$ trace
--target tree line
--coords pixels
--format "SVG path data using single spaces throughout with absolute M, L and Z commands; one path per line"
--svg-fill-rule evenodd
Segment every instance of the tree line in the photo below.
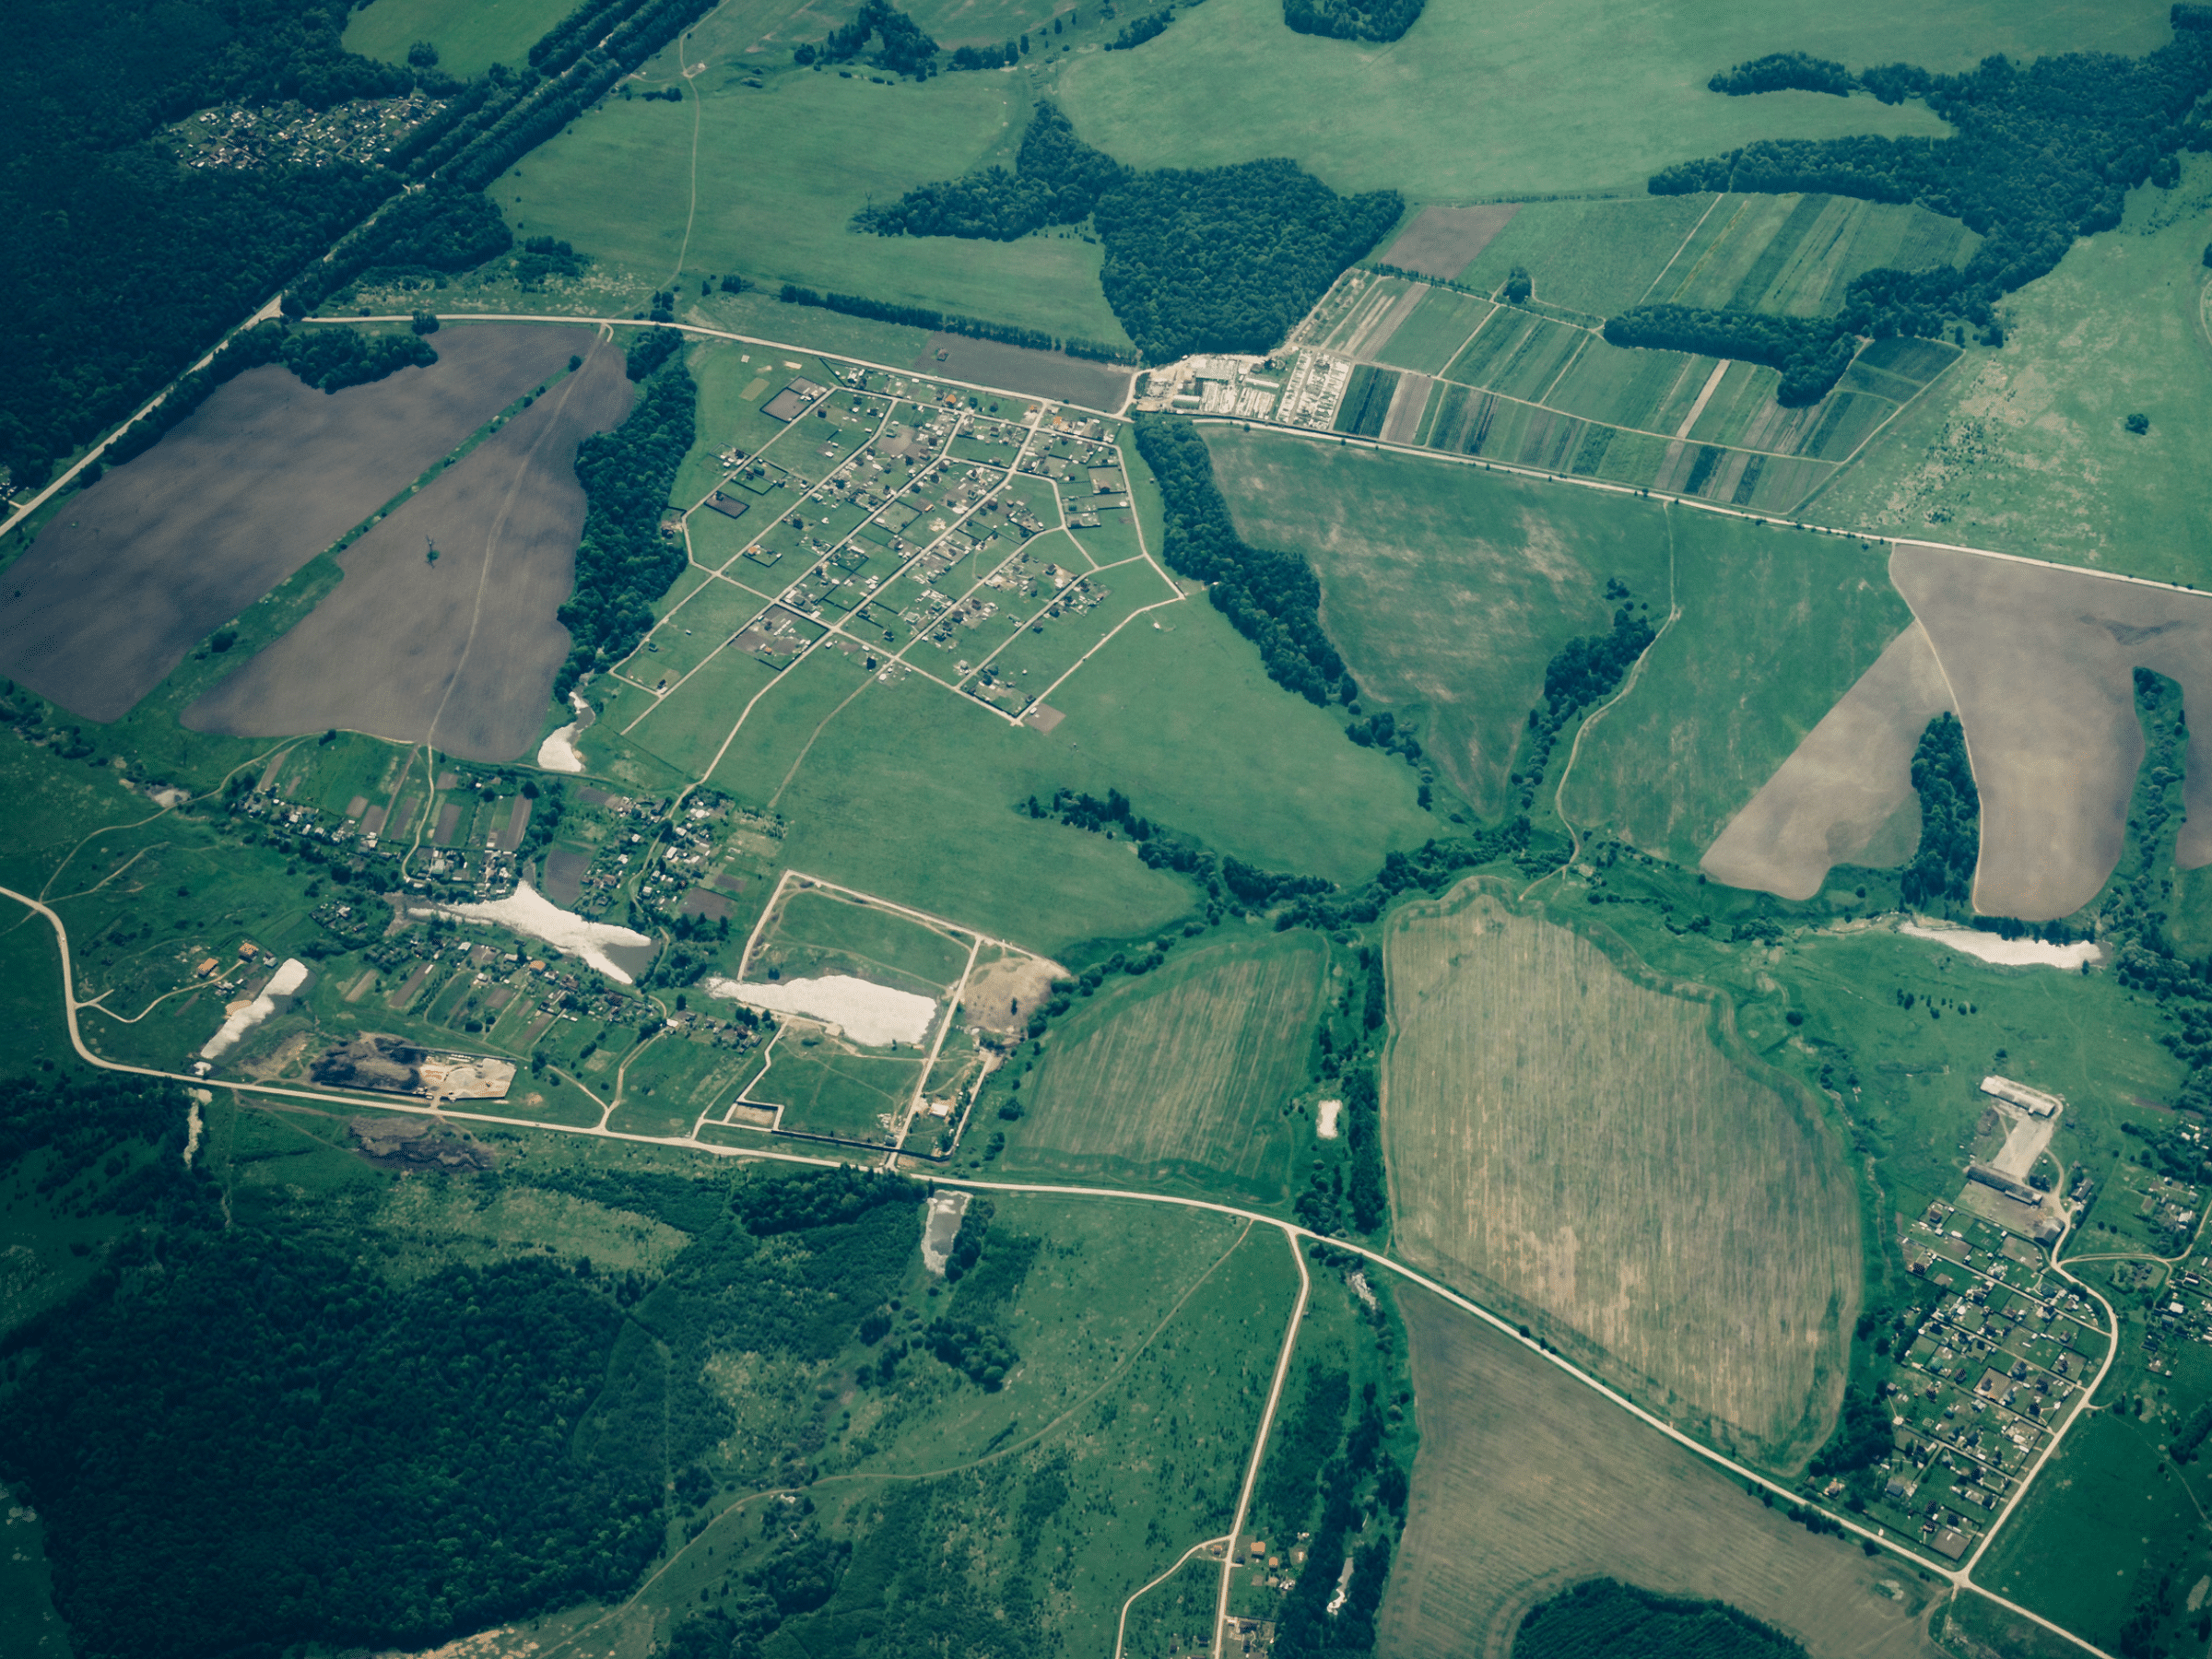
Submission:
M 1210 600 L 1258 650 L 1269 677 L 1320 707 L 1336 696 L 1348 702 L 1356 693 L 1342 660 L 1320 626 L 1318 581 L 1301 556 L 1252 547 L 1241 539 L 1213 477 L 1210 453 L 1194 425 L 1181 418 L 1144 417 L 1134 429 L 1137 451 L 1160 485 L 1165 508 L 1163 559 L 1178 573 L 1206 583 Z
M 1424 0 L 1283 0 L 1282 13 L 1285 25 L 1295 32 L 1336 39 L 1372 41 L 1394 41 L 1403 37 L 1423 13 Z
M 1838 326 L 1845 334 L 1931 335 L 1955 318 L 1988 329 L 1993 302 L 2053 269 L 2074 240 L 2118 227 L 2126 193 L 2147 182 L 2169 188 L 2179 182 L 2179 152 L 2212 149 L 2212 127 L 2194 105 L 2212 87 L 2212 7 L 2175 6 L 2172 41 L 2140 59 L 2089 53 L 2046 57 L 2022 67 L 1997 54 L 1959 75 L 1935 75 L 1903 63 L 1865 72 L 1855 79 L 1888 103 L 1916 96 L 1954 128 L 1952 135 L 1765 141 L 1663 171 L 1648 185 L 1657 194 L 1715 191 L 1830 194 L 1882 202 L 1913 203 L 1963 222 L 1984 239 L 1964 267 L 1869 271 L 1850 283 Z M 1792 54 L 1740 66 L 1717 79 L 1784 77 L 1822 61 Z
M 1658 303 L 1639 305 L 1606 320 L 1603 336 L 1614 346 L 1684 351 L 1756 363 L 1779 370 L 1783 377 L 1775 397 L 1784 406 L 1806 406 L 1818 402 L 1836 384 L 1856 354 L 1857 339 L 1830 320 Z
M 1641 1659 L 1805 1659 L 1805 1648 L 1784 1633 L 1724 1603 L 1671 1597 L 1603 1577 L 1571 1586 L 1534 1606 L 1522 1619 L 1512 1648 L 1518 1659 L 1598 1659 L 1602 1655 L 1634 1653 Z
M 817 308 L 936 333 L 947 333 L 1044 351 L 1057 351 L 1091 361 L 1132 362 L 1135 356 L 1125 348 L 1076 336 L 1061 336 L 1032 329 L 913 306 L 837 293 L 823 293 L 786 282 L 778 294 L 783 303 Z
M 1709 78 L 1708 89 L 1734 97 L 1789 89 L 1804 89 L 1848 97 L 1859 82 L 1841 63 L 1818 58 L 1800 51 L 1771 54 L 1737 65 Z
M 1010 241 L 1047 225 L 1093 220 L 1107 252 L 1100 282 L 1109 303 L 1148 362 L 1166 362 L 1194 352 L 1264 351 L 1278 341 L 1344 269 L 1372 249 L 1403 215 L 1404 200 L 1393 191 L 1344 198 L 1284 159 L 1206 170 L 1137 171 L 1082 143 L 1056 107 L 1041 102 L 1024 136 L 1013 172 L 994 167 L 964 178 L 921 186 L 893 203 L 862 211 L 853 227 L 880 235 L 947 235 Z
M 1971 906 L 1972 885 L 1980 851 L 1979 798 L 1967 752 L 1962 726 L 1956 714 L 1947 712 L 1930 721 L 1918 742 L 1911 765 L 1911 783 L 1919 799 L 1921 825 L 1920 845 L 1900 877 L 1900 894 L 1907 906 Z
M 574 466 L 587 497 L 587 513 L 576 556 L 573 591 L 558 614 L 572 639 L 571 652 L 556 677 L 553 697 L 563 701 L 583 674 L 618 661 L 633 650 L 654 622 L 652 606 L 683 571 L 688 559 L 683 543 L 663 535 L 662 517 L 672 484 L 695 435 L 696 384 L 679 357 L 645 377 L 630 414 L 617 429 L 589 436 L 579 446 Z M 649 352 L 656 336 L 677 337 L 673 330 L 653 329 L 636 346 Z

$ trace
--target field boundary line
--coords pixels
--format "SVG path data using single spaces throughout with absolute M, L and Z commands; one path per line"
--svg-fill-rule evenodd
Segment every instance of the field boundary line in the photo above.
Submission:
M 1705 221 L 1729 194 L 1724 191 L 1716 194 L 1713 200 L 1686 235 L 1639 300 L 1639 304 L 1649 301 L 1683 251 L 1687 248 Z
M 1794 517 L 1801 512 L 1847 469 L 1855 465 L 1869 446 L 1911 409 L 1962 360 L 1966 354 L 1960 349 L 1955 356 L 1916 390 L 1912 395 L 1895 406 L 1891 415 L 1877 425 L 1843 460 L 1834 465 L 1834 469 L 1796 501 L 1790 510 Z M 1881 395 L 1877 394 L 1853 394 L 1856 395 Z
M 1571 867 L 1579 858 L 1583 834 L 1566 814 L 1563 795 L 1585 735 L 1615 705 L 1633 692 L 1648 657 L 1683 614 L 1677 598 L 1676 547 L 1668 503 L 1662 502 L 1662 513 L 1667 535 L 1669 557 L 1669 607 L 1667 618 L 1631 665 L 1621 687 L 1581 723 L 1554 793 L 1554 814 L 1571 834 L 1568 858 L 1558 867 L 1533 881 L 1515 902 L 1523 902 L 1538 887 Z
M 1714 368 L 1673 438 L 1677 441 L 1688 441 L 1696 424 L 1732 365 L 1733 359 L 1723 358 L 1717 359 Z
M 1277 1228 L 1284 1234 L 1298 1260 L 1302 1283 L 1311 1284 L 1298 1241 L 1301 1239 L 1364 1259 L 1456 1307 L 1700 1459 L 1806 1512 L 1825 1516 L 1840 1529 L 1898 1556 L 1921 1570 L 1974 1593 L 2062 1637 L 2098 1659 L 2116 1659 L 2080 1636 L 1971 1582 L 1968 1569 L 1945 1569 L 1924 1559 L 1896 1539 L 1829 1510 L 1668 1423 L 1502 1317 L 1412 1267 L 1364 1244 L 1315 1232 L 1296 1223 L 1221 1202 L 1130 1189 L 995 1181 L 934 1175 L 920 1177 L 926 1184 L 987 1192 L 1006 1192 L 1158 1204 L 1205 1210 Z M 57 937 L 65 1019 L 77 1056 L 98 1069 L 249 1094 L 355 1108 L 371 1103 L 387 1112 L 615 1140 L 731 1158 L 822 1167 L 862 1167 L 850 1159 L 748 1147 L 728 1147 L 688 1137 L 647 1135 L 396 1101 L 228 1079 L 212 1084 L 203 1077 L 105 1059 L 88 1048 L 79 1030 L 68 935 L 63 919 L 44 902 L 2 886 L 0 898 L 14 900 L 47 920 Z M 2047 1454 L 2019 1485 L 2010 1512 L 2048 1463 Z M 2117 1353 L 2117 1324 L 2109 1355 Z M 2093 1390 L 2085 1389 L 2080 1415 Z
M 1258 1427 L 1251 1457 L 1239 1497 L 1224 1557 L 1210 1651 L 1217 1655 L 1224 1652 L 1223 1637 L 1228 1613 L 1228 1602 L 1238 1547 L 1248 1515 L 1253 1494 L 1310 1299 L 1312 1279 L 1295 1232 L 1279 1221 L 1300 1277 L 1300 1290 L 1290 1316 L 1269 1393 Z

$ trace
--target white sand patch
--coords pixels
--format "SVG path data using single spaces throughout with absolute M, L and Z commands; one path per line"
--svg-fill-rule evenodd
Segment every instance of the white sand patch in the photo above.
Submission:
M 182 1156 L 183 1162 L 188 1169 L 192 1164 L 202 1139 L 203 1123 L 199 1102 L 194 1099 L 188 1111 L 188 1136 Z
M 1955 928 L 1933 928 L 1904 923 L 1897 931 L 1908 936 L 1931 940 L 1993 964 L 2006 966 L 2044 966 L 2078 971 L 2082 964 L 2100 960 L 2103 955 L 2097 946 L 2085 940 L 2063 946 L 2025 938 L 2008 940 L 1990 932 Z
M 420 916 L 440 913 L 463 919 L 494 924 L 550 945 L 618 982 L 631 984 L 632 977 L 605 954 L 607 947 L 647 947 L 653 940 L 628 927 L 592 921 L 560 909 L 523 880 L 512 894 L 503 900 L 411 909 L 410 913 Z
M 284 961 L 260 994 L 249 1002 L 233 1006 L 221 1028 L 200 1050 L 201 1059 L 213 1061 L 237 1044 L 249 1031 L 276 1013 L 279 999 L 288 999 L 303 986 L 310 973 L 304 963 L 289 959 Z
M 579 719 L 561 727 L 547 736 L 537 752 L 535 763 L 542 770 L 568 773 L 582 773 L 586 770 L 583 761 L 575 746 L 576 737 L 594 721 L 593 711 L 578 693 L 571 691 L 571 705 L 579 713 Z
M 804 1015 L 833 1023 L 853 1041 L 866 1046 L 880 1046 L 894 1041 L 923 1042 L 934 1021 L 937 1006 L 932 997 L 883 986 L 847 974 L 768 982 L 744 982 L 711 977 L 702 983 L 710 994 L 775 1012 Z
M 1324 1139 L 1333 1139 L 1338 1136 L 1338 1120 L 1343 1103 L 1338 1100 L 1325 1100 L 1318 1104 L 1317 1137 Z

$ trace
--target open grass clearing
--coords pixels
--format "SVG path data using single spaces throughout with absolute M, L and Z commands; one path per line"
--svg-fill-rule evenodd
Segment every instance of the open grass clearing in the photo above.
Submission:
M 891 910 L 853 900 L 821 889 L 801 888 L 787 895 L 745 963 L 745 978 L 757 979 L 771 973 L 786 980 L 844 973 L 926 995 L 940 996 L 959 983 L 970 956 L 969 943 Z
M 2212 159 L 2185 154 L 2178 189 L 2132 191 L 2119 232 L 2077 241 L 2055 269 L 2007 300 L 2006 347 L 1998 351 L 1977 346 L 1808 510 L 1825 521 L 1891 536 L 1925 535 L 2033 557 L 2202 585 L 2212 564 L 2212 528 L 2201 480 L 2212 475 L 2212 437 L 2194 416 L 2212 396 L 2212 343 L 2205 317 L 2204 214 L 2212 202 Z M 2148 416 L 2148 432 L 2131 434 L 2123 422 L 2133 412 Z M 1877 366 L 1904 368 L 1907 360 L 1882 356 Z
M 9 569 L 12 596 L 0 610 L 0 671 L 90 720 L 117 721 L 207 638 L 367 518 L 518 395 L 552 376 L 589 338 L 579 331 L 509 324 L 441 333 L 439 363 L 328 394 L 275 365 L 249 371 L 220 388 L 154 448 L 80 493 Z
M 185 712 L 187 726 L 252 737 L 347 729 L 432 747 L 472 761 L 506 761 L 535 750 L 554 677 L 571 643 L 556 614 L 572 588 L 575 549 L 587 506 L 572 464 L 581 441 L 619 424 L 632 398 L 618 353 L 595 342 L 584 345 L 586 363 L 339 556 L 347 578 L 307 619 Z
M 1720 1046 L 1728 1022 L 1714 1002 L 1646 988 L 1574 931 L 1514 912 L 1471 882 L 1443 900 L 1398 912 L 1385 935 L 1394 1038 L 1385 1062 L 1385 1138 L 1393 1176 L 1395 1245 L 1406 1260 L 1540 1321 L 1552 1339 L 1659 1410 L 1728 1445 L 1790 1467 L 1824 1441 L 1841 1394 L 1843 1353 L 1861 1287 L 1857 1206 L 1841 1149 L 1796 1090 L 1750 1077 Z
M 1701 512 L 1670 510 L 1674 559 L 1671 600 L 1681 615 L 1646 654 L 1632 689 L 1583 735 L 1563 803 L 1568 818 L 1585 827 L 1605 826 L 1634 845 L 1694 865 L 1730 819 L 1771 777 L 1912 618 L 1889 582 L 1883 556 L 1851 539 L 1770 527 Z
M 783 282 L 966 314 L 1124 346 L 1127 340 L 1098 286 L 1102 249 L 1069 232 L 1050 232 L 1010 242 L 865 236 L 847 228 L 855 211 L 930 181 L 956 177 L 986 161 L 1006 160 L 1028 119 L 1030 98 L 1018 77 L 970 73 L 890 86 L 831 75 L 777 75 L 759 89 L 743 85 L 745 43 L 721 44 L 702 34 L 708 71 L 692 81 L 683 107 L 646 100 L 607 101 L 540 147 L 500 185 L 500 206 L 523 234 L 553 234 L 615 264 L 666 281 L 681 262 L 689 285 L 709 275 L 741 272 L 771 289 Z M 806 334 L 810 312 L 771 331 L 778 338 Z M 692 197 L 694 118 L 698 124 L 696 215 Z
M 1300 1134 L 1285 1110 L 1307 1079 L 1306 1058 L 1322 998 L 1328 947 L 1302 932 L 1241 939 L 1173 952 L 1166 965 L 1138 978 L 1112 976 L 1083 1008 L 1057 1024 L 1048 1052 L 1008 1097 L 1024 1115 L 1007 1130 L 1006 1171 L 1227 1194 L 1267 1203 L 1288 1196 Z
M 381 5 L 354 11 L 345 21 L 344 50 L 396 64 L 405 64 L 411 45 L 427 41 L 438 53 L 438 68 L 458 79 L 474 78 L 496 62 L 518 68 L 525 62 L 530 46 L 569 13 L 567 0 L 482 0 L 458 8 L 437 0 L 383 0 Z
M 1546 665 L 1571 638 L 1606 631 L 1614 608 L 1602 597 L 1606 582 L 1618 579 L 1663 615 L 1666 590 L 1667 527 L 1657 505 L 1619 497 L 1558 488 L 1430 460 L 1214 427 L 1205 429 L 1223 492 L 1247 541 L 1298 550 L 1312 561 L 1323 583 L 1324 624 L 1362 689 L 1362 706 L 1419 718 L 1421 744 L 1444 777 L 1487 815 L 1502 806 L 1529 709 L 1541 700 Z
M 1379 1650 L 1414 1659 L 1507 1659 L 1519 1621 L 1535 1604 L 1580 1579 L 1606 1575 L 1664 1593 L 1720 1599 L 1789 1632 L 1817 1659 L 1934 1659 L 1920 1623 L 1942 1585 L 1888 1556 L 1869 1559 L 1852 1542 L 1811 1535 L 1694 1455 L 1602 1402 L 1547 1361 L 1422 1290 L 1402 1291 L 1421 1432 L 1405 1535 L 1379 1620 Z

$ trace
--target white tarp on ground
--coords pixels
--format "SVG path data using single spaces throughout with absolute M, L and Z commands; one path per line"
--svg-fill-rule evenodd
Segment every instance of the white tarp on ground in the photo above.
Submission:
M 277 1000 L 296 994 L 306 982 L 309 972 L 303 962 L 288 959 L 283 962 L 257 997 L 230 1012 L 222 1026 L 199 1052 L 202 1059 L 213 1061 L 234 1046 L 247 1032 L 277 1012 Z
M 2101 950 L 2092 943 L 2081 941 L 2061 946 L 2028 938 L 2009 939 L 1984 931 L 1951 928 L 1938 929 L 1904 923 L 1898 931 L 1909 936 L 1931 940 L 1999 966 L 2046 966 L 2077 971 L 2082 964 L 2101 959 Z
M 594 922 L 560 909 L 524 880 L 509 897 L 498 900 L 440 905 L 412 911 L 418 915 L 440 913 L 465 920 L 490 923 L 553 946 L 620 983 L 632 983 L 632 977 L 605 954 L 607 947 L 649 947 L 653 942 L 648 936 L 625 926 Z
M 835 1024 L 852 1040 L 866 1046 L 880 1046 L 894 1041 L 923 1042 L 933 1026 L 937 1006 L 934 999 L 843 974 L 818 978 L 745 983 L 717 977 L 704 981 L 704 988 L 712 995 L 762 1009 L 806 1016 Z

